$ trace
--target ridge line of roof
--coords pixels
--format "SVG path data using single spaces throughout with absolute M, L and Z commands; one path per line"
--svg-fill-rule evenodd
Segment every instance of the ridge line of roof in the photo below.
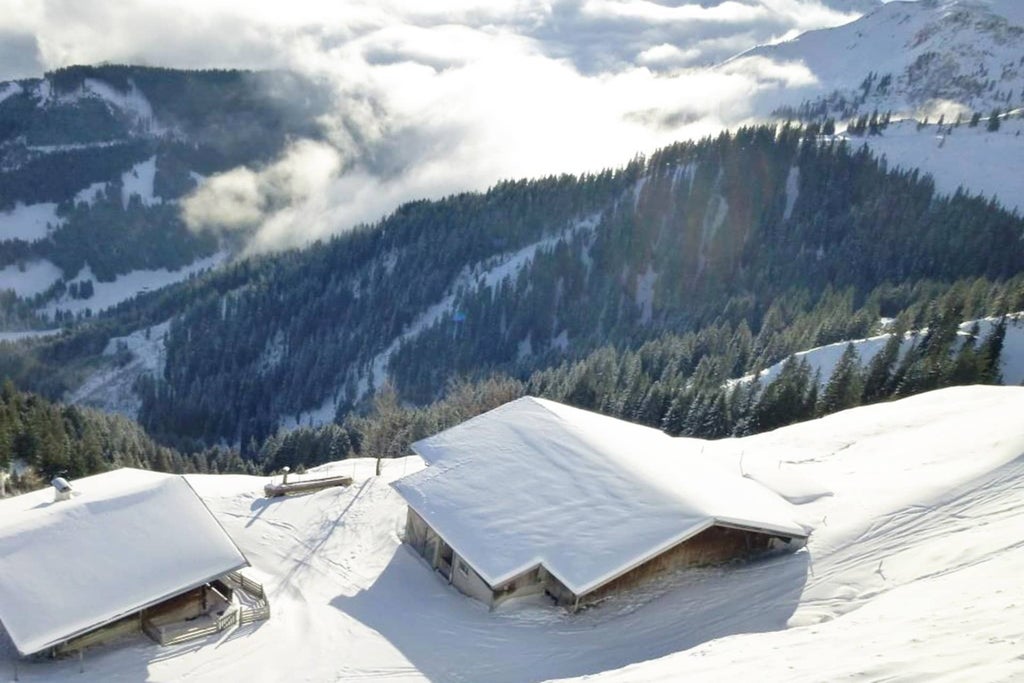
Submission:
M 203 498 L 195 489 L 184 474 L 176 475 L 185 482 L 191 492 L 200 502 L 206 511 L 215 522 L 225 537 L 229 540 L 240 556 L 245 561 L 243 566 L 248 567 L 252 566 L 244 552 L 237 544 L 232 536 L 228 532 L 219 519 L 208 506 Z

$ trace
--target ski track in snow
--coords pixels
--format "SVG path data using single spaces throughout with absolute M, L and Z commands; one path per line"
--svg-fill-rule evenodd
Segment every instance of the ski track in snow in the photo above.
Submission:
M 270 620 L 241 628 L 218 643 L 216 638 L 162 649 L 140 636 L 87 651 L 81 666 L 76 659 L 20 663 L 20 681 L 192 680 L 336 680 L 527 681 L 583 677 L 600 681 L 734 680 L 795 681 L 959 678 L 1012 680 L 1024 675 L 1024 606 L 1017 581 L 1024 569 L 1024 438 L 1014 421 L 1024 409 L 1024 387 L 961 387 L 853 410 L 748 438 L 708 442 L 709 452 L 750 472 L 810 480 L 833 492 L 792 508 L 798 519 L 815 527 L 806 551 L 762 561 L 682 571 L 572 616 L 537 598 L 511 602 L 492 612 L 455 591 L 399 540 L 406 508 L 387 482 L 423 468 L 418 456 L 385 461 L 382 479 L 373 478 L 373 460 L 342 461 L 312 469 L 310 475 L 352 475 L 354 485 L 291 498 L 262 499 L 264 477 L 189 475 L 189 480 L 254 564 L 247 572 L 267 588 L 272 611 Z M 11 653 L 0 646 L 0 671 L 11 671 Z

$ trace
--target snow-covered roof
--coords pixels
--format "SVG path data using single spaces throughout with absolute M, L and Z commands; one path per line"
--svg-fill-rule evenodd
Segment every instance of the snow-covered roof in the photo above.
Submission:
M 717 523 L 774 532 L 784 536 L 806 537 L 809 532 L 793 521 L 791 505 L 759 484 L 704 457 L 701 440 L 670 437 L 657 430 L 538 398 L 524 397 L 412 445 L 430 466 L 393 484 L 403 497 L 490 585 L 497 586 L 540 563 L 577 595 L 584 594 L 678 543 Z
M 126 468 L 70 482 L 76 494 L 69 500 L 56 502 L 51 488 L 0 501 L 0 620 L 21 654 L 37 652 L 200 585 L 223 574 L 248 565 L 246 558 L 183 477 Z

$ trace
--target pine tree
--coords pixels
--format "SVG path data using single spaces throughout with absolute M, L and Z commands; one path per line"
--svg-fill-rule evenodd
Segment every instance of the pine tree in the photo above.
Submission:
M 987 131 L 992 132 L 997 132 L 1000 128 L 1000 121 L 1001 111 L 997 106 L 990 114 L 987 126 Z
M 983 342 L 978 352 L 980 372 L 978 382 L 985 384 L 998 384 L 1002 383 L 1001 364 L 1001 358 L 1007 326 L 1007 317 L 1003 314 Z
M 826 415 L 857 406 L 860 402 L 864 384 L 859 355 L 854 345 L 850 342 L 844 350 L 821 396 L 817 409 L 818 415 Z
M 886 341 L 884 346 L 870 361 L 865 372 L 861 399 L 862 403 L 867 404 L 884 400 L 889 394 L 892 388 L 891 383 L 895 367 L 899 357 L 899 353 L 904 334 L 900 331 L 894 331 Z

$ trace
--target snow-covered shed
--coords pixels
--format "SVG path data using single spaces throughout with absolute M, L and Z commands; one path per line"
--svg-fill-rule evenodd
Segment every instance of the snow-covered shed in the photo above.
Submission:
M 702 456 L 700 440 L 669 437 L 660 431 L 539 398 L 524 397 L 412 445 L 429 466 L 392 484 L 409 504 L 405 540 L 459 590 L 492 606 L 512 596 L 546 592 L 558 603 L 573 608 L 672 569 L 803 547 L 809 532 L 793 520 L 791 505 L 763 486 Z
M 70 644 L 80 647 L 126 631 L 138 631 L 162 617 L 190 614 L 191 602 L 208 604 L 210 584 L 250 563 L 184 477 L 126 468 L 75 480 L 68 496 L 49 488 L 0 501 L 0 621 L 17 650 L 23 655 L 60 650 Z

